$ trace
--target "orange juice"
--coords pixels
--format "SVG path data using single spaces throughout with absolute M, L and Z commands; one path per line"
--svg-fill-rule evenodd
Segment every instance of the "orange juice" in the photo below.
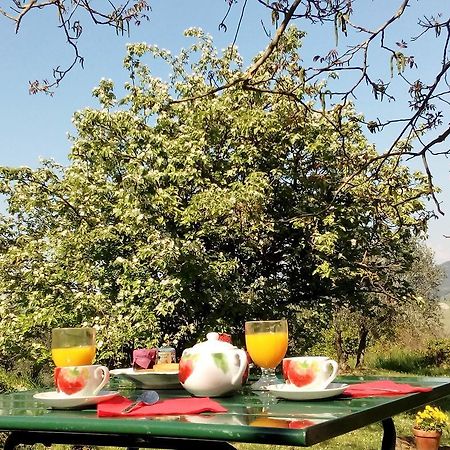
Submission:
M 252 426 L 266 427 L 277 428 L 289 428 L 289 420 L 283 419 L 275 419 L 267 417 L 259 417 L 249 423 Z
M 245 336 L 247 349 L 254 363 L 258 366 L 266 369 L 275 368 L 281 361 L 286 354 L 288 343 L 288 336 L 287 332 L 279 331 L 281 332 L 263 332 L 246 334 Z
M 86 365 L 90 365 L 93 363 L 95 355 L 95 346 L 73 346 L 75 347 L 57 348 L 52 348 L 52 357 L 54 362 L 57 367 L 71 366 Z

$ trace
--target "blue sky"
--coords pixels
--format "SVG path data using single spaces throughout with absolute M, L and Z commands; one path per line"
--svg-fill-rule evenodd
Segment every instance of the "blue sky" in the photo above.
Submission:
M 122 67 L 126 43 L 145 41 L 176 52 L 190 43 L 183 36 L 183 30 L 192 26 L 197 26 L 212 34 L 217 48 L 223 48 L 232 41 L 240 12 L 239 8 L 233 8 L 228 21 L 228 33 L 218 31 L 218 25 L 227 8 L 225 0 L 153 0 L 150 21 L 133 30 L 131 36 L 117 36 L 114 30 L 90 26 L 88 21 L 83 22 L 84 32 L 79 44 L 80 52 L 85 58 L 85 69 L 78 68 L 68 75 L 53 97 L 42 95 L 28 95 L 28 80 L 50 77 L 52 68 L 58 65 L 64 66 L 70 63 L 72 55 L 70 47 L 65 44 L 63 35 L 56 25 L 55 11 L 49 8 L 25 17 L 18 35 L 14 34 L 14 24 L 0 17 L 0 57 L 2 64 L 0 75 L 2 90 L 2 107 L 0 111 L 0 165 L 37 167 L 40 158 L 52 158 L 65 165 L 70 146 L 66 133 L 74 133 L 71 121 L 73 112 L 88 106 L 98 106 L 90 93 L 102 77 L 113 79 L 118 87 L 124 83 L 126 74 Z M 450 261 L 450 240 L 444 238 L 443 234 L 450 234 L 450 202 L 449 163 L 446 158 L 432 160 L 432 168 L 436 183 L 444 190 L 438 197 L 447 215 L 430 223 L 428 245 L 434 250 L 437 262 Z M 244 19 L 237 41 L 239 50 L 247 62 L 257 52 L 263 49 L 267 41 L 260 23 L 262 17 L 266 17 L 266 25 L 271 27 L 266 13 L 255 0 L 249 0 Z M 382 113 L 395 115 L 405 107 L 406 99 L 393 103 L 375 103 L 367 93 L 361 93 L 357 100 L 357 110 L 367 115 Z M 367 23 L 375 24 L 394 11 L 398 1 L 384 0 L 374 2 L 366 0 L 365 6 L 358 14 Z M 333 47 L 335 38 L 332 30 L 316 29 L 316 39 L 314 49 L 305 44 L 304 60 L 308 62 L 312 55 Z M 430 69 L 439 56 L 430 44 L 424 43 L 415 55 L 420 68 Z M 417 0 L 408 15 L 413 19 L 422 14 L 429 14 L 443 5 L 441 0 Z M 372 61 L 387 78 L 388 65 L 384 55 L 374 52 Z M 381 150 L 393 135 L 388 133 L 384 135 L 369 135 Z M 406 31 L 410 28 L 406 22 L 399 25 L 397 39 L 411 36 Z M 164 77 L 166 72 L 156 65 L 154 70 Z M 448 124 L 450 113 L 447 109 L 448 116 L 443 119 Z M 385 4 L 381 9 L 373 5 Z

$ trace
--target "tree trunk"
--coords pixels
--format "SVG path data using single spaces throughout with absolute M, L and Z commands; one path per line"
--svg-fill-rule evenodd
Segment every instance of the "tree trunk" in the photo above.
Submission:
M 334 340 L 335 348 L 337 359 L 338 365 L 345 368 L 347 365 L 347 356 L 343 348 L 343 344 L 342 331 L 338 325 L 335 320 L 334 331 Z
M 367 342 L 369 331 L 364 325 L 361 325 L 359 335 L 359 340 L 358 347 L 356 355 L 356 359 L 355 368 L 357 368 L 361 366 L 363 362 L 364 357 L 366 348 L 367 348 Z

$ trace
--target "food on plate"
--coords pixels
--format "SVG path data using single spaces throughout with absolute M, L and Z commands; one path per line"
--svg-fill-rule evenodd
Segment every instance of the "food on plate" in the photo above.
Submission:
M 145 370 L 152 369 L 155 364 L 157 360 L 158 350 L 157 348 L 153 348 L 149 349 L 135 349 L 133 352 L 133 359 L 132 366 L 134 370 Z
M 171 348 L 166 350 L 166 347 L 162 350 L 155 348 L 150 349 L 137 349 L 133 351 L 133 364 L 132 366 L 133 370 L 141 372 L 178 372 L 179 366 L 178 364 L 174 362 L 174 358 L 175 350 Z
M 175 349 L 172 347 L 161 347 L 159 348 L 158 348 L 156 365 L 166 363 L 175 363 L 176 361 L 176 356 Z
M 158 363 L 153 367 L 152 371 L 155 372 L 178 372 L 179 368 L 179 364 L 177 363 Z
M 179 364 L 177 363 L 172 363 L 170 364 L 166 363 L 164 364 L 155 364 L 152 368 L 146 369 L 138 369 L 140 370 L 133 369 L 137 372 L 142 373 L 161 373 L 172 372 L 177 373 L 179 369 Z

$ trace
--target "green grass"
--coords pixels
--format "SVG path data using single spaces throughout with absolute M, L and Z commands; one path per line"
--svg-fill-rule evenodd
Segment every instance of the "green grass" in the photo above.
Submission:
M 399 374 L 403 375 L 432 376 L 449 376 L 450 372 L 450 363 L 448 349 L 450 345 L 448 338 L 445 340 L 432 342 L 439 342 L 438 346 L 431 347 L 430 349 L 412 350 L 402 347 L 395 347 L 390 349 L 389 352 L 385 351 L 378 351 L 370 355 L 366 360 L 367 365 L 366 370 L 370 370 L 375 374 L 380 374 L 386 372 L 393 375 Z M 436 366 L 433 362 L 440 351 L 445 351 L 441 364 Z
M 375 360 L 373 364 L 377 368 L 400 373 L 407 373 L 422 374 L 426 367 L 423 356 L 416 353 L 405 350 L 397 350 L 386 356 L 380 354 Z

